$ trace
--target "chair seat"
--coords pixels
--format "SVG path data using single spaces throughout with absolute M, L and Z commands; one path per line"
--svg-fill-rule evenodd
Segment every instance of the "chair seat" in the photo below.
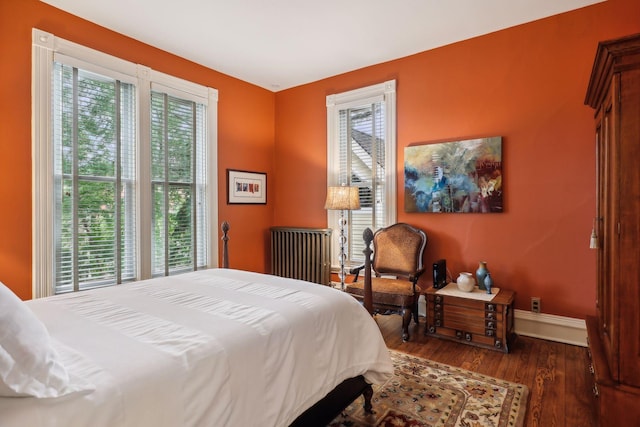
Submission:
M 374 301 L 379 304 L 394 305 L 405 307 L 411 306 L 414 302 L 414 298 L 418 296 L 421 292 L 421 288 L 416 285 L 416 295 L 413 291 L 413 285 L 405 279 L 397 279 L 372 277 L 372 292 Z M 354 282 L 345 284 L 347 293 L 364 298 L 364 278 Z

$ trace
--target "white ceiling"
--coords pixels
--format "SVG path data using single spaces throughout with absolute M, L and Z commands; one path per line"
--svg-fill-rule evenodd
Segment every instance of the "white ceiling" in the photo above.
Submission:
M 218 71 L 273 91 L 278 91 L 375 64 L 399 58 L 459 41 L 600 2 L 604 0 L 179 0 L 41 0 L 90 21 Z

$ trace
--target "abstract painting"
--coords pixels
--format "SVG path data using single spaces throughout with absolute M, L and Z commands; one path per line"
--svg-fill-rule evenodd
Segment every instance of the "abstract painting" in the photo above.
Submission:
M 462 213 L 496 213 L 503 212 L 502 137 L 490 137 L 477 139 L 409 146 L 405 148 L 404 172 L 405 190 L 405 212 Z

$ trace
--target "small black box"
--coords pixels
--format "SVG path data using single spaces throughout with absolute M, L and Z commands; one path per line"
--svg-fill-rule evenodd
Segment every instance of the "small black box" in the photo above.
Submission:
M 433 265 L 433 288 L 438 289 L 443 287 L 447 285 L 447 275 L 446 262 L 445 258 L 437 261 Z

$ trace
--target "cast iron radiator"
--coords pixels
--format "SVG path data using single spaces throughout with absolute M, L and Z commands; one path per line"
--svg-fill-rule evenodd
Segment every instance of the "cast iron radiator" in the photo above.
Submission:
M 325 285 L 331 285 L 331 229 L 280 227 L 271 227 L 271 273 L 278 276 L 304 280 Z

